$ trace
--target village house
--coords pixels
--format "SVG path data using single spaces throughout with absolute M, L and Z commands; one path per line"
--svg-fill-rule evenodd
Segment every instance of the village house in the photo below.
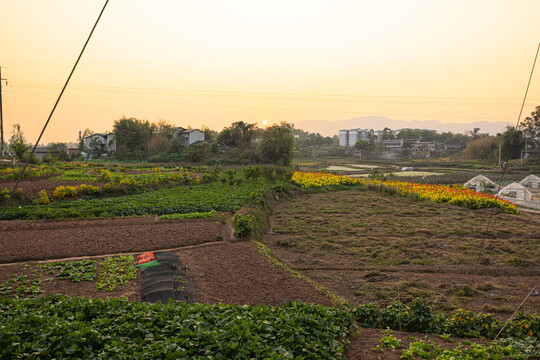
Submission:
M 182 144 L 188 147 L 198 142 L 201 142 L 205 140 L 204 132 L 198 129 L 187 129 L 179 127 L 174 128 L 173 137 L 174 140 L 181 140 Z
M 402 149 L 404 144 L 404 140 L 402 139 L 395 139 L 393 140 L 383 140 L 383 142 L 382 143 L 385 148 L 392 150 L 400 150 Z
M 116 142 L 115 137 L 113 133 L 96 133 L 85 138 L 84 139 L 85 147 L 90 148 L 93 146 L 99 145 L 101 148 L 100 150 L 106 153 L 108 153 L 116 151 Z
M 414 157 L 429 157 L 436 152 L 437 148 L 437 144 L 434 142 L 427 142 L 417 141 L 411 145 L 410 152 L 411 150 L 411 155 Z

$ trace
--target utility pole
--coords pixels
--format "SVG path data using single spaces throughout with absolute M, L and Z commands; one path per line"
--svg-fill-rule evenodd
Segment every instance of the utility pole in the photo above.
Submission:
M 2 100 L 2 91 L 1 93 L 2 85 L 2 80 L 6 80 L 6 86 L 7 84 L 7 79 L 4 79 L 1 76 L 1 65 L 0 67 L 0 138 L 1 150 L 0 154 L 1 158 L 4 158 L 5 153 L 4 146 L 4 142 L 3 121 Z
M 501 154 L 502 142 L 500 142 L 499 145 L 499 167 L 501 167 Z

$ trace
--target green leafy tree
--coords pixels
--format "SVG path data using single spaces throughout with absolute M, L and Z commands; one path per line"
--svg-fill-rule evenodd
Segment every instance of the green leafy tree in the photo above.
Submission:
M 211 146 L 206 142 L 199 145 L 193 145 L 188 148 L 188 155 L 191 162 L 202 162 L 202 161 L 210 159 L 212 155 L 211 148 Z
M 391 140 L 395 138 L 394 134 L 393 134 L 391 129 L 387 127 L 386 127 L 383 129 L 382 140 Z
M 369 141 L 365 140 L 358 140 L 354 146 L 357 150 L 368 152 L 370 150 L 371 146 Z
M 218 135 L 217 140 L 233 148 L 239 148 L 244 149 L 250 147 L 257 134 L 257 127 L 255 123 L 251 124 L 245 123 L 242 121 L 233 123 L 230 127 L 226 128 Z
M 201 131 L 205 132 L 204 133 L 204 138 L 206 141 L 215 140 L 216 140 L 218 136 L 218 132 L 210 129 L 208 126 L 204 125 L 201 127 Z
M 11 153 L 15 156 L 17 160 L 22 161 L 24 160 L 24 158 L 30 147 L 30 146 L 26 144 L 26 140 L 21 129 L 20 124 L 14 124 L 13 126 L 12 135 L 9 141 L 9 148 Z
M 475 140 L 470 141 L 467 145 L 463 154 L 465 159 L 473 160 L 480 159 L 491 160 L 495 158 L 496 156 L 498 145 L 502 137 L 488 136 L 486 137 L 482 137 Z
M 86 148 L 89 158 L 97 158 L 101 157 L 101 155 L 105 154 L 104 146 L 100 139 L 96 137 L 92 138 L 89 144 Z
M 469 134 L 472 138 L 472 140 L 476 140 L 480 138 L 489 136 L 489 134 L 487 133 L 480 133 L 480 128 L 473 128 L 473 130 L 468 132 L 468 136 Z
M 333 139 L 330 137 L 324 137 L 318 133 L 312 133 L 305 131 L 301 129 L 296 129 L 292 126 L 292 133 L 295 138 L 295 145 L 300 147 L 304 146 L 329 146 L 333 145 Z
M 121 159 L 135 159 L 142 158 L 147 155 L 149 142 L 156 128 L 150 124 L 147 120 L 143 121 L 135 118 L 124 118 L 117 120 L 116 119 L 113 125 L 113 131 L 116 139 L 117 147 L 117 156 Z
M 524 142 L 523 131 L 519 130 L 512 126 L 507 126 L 506 131 L 502 135 L 502 158 L 505 160 L 520 158 L 522 149 L 523 149 L 525 141 Z
M 420 139 L 423 141 L 433 141 L 437 140 L 437 135 L 435 132 L 427 130 L 403 130 L 395 137 L 398 139 Z
M 290 125 L 283 122 L 279 125 L 275 125 L 268 128 L 264 131 L 260 147 L 263 158 L 275 164 L 280 165 L 287 166 L 291 164 L 293 156 L 294 140 Z
M 146 139 L 146 150 L 150 153 L 161 153 L 170 152 L 173 142 L 174 125 L 169 122 L 165 120 L 161 119 L 151 125 L 152 133 L 151 138 Z
M 371 158 L 377 156 L 382 150 L 382 144 L 376 142 L 375 140 L 375 136 L 374 135 L 370 135 L 368 139 L 369 140 L 359 140 L 354 146 L 356 149 L 361 151 L 362 153 L 362 157 L 369 157 Z
M 85 152 L 86 154 L 88 151 L 87 147 L 86 149 L 85 138 L 94 134 L 94 132 L 87 128 L 83 131 L 79 131 L 78 138 L 78 148 L 81 152 Z
M 213 144 L 212 142 L 211 149 L 211 153 L 214 154 L 218 154 L 219 152 L 219 148 L 218 143 L 214 142 Z
M 48 153 L 63 161 L 68 161 L 69 159 L 67 144 L 65 143 L 57 142 L 59 143 L 50 143 L 47 147 L 47 149 Z
M 160 120 L 152 124 L 151 127 L 153 128 L 153 132 L 155 135 L 159 135 L 168 139 L 172 139 L 173 137 L 174 129 L 174 125 L 170 123 L 170 122 L 166 120 L 160 119 Z
M 531 113 L 531 117 L 527 117 L 524 121 L 521 122 L 521 127 L 523 130 L 525 136 L 529 139 L 533 141 L 537 148 L 540 148 L 540 106 L 537 106 L 535 110 Z

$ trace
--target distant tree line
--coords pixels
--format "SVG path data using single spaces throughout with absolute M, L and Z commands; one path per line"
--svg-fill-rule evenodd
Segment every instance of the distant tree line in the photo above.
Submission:
M 112 159 L 125 160 L 147 160 L 153 162 L 185 162 L 258 163 L 271 163 L 279 165 L 290 165 L 295 151 L 302 156 L 313 156 L 316 150 L 330 156 L 345 156 L 347 149 L 337 146 L 337 136 L 328 137 L 298 129 L 286 123 L 271 126 L 263 129 L 258 127 L 256 123 L 235 122 L 218 133 L 204 125 L 201 129 L 205 135 L 205 140 L 202 144 L 186 147 L 182 141 L 173 138 L 175 126 L 164 119 L 151 123 L 147 120 L 123 117 L 113 122 L 114 140 L 116 144 L 116 152 L 107 155 Z M 537 106 L 530 116 L 525 118 L 518 128 L 509 125 L 504 132 L 492 136 L 475 128 L 465 134 L 457 134 L 449 132 L 437 133 L 427 130 L 404 130 L 395 135 L 388 127 L 383 130 L 382 140 L 403 139 L 403 156 L 407 155 L 411 146 L 415 141 L 436 142 L 443 144 L 461 144 L 466 147 L 462 155 L 466 159 L 493 160 L 498 158 L 500 149 L 502 159 L 506 160 L 519 158 L 529 152 L 540 152 L 540 106 Z M 15 123 L 7 147 L 10 155 L 19 161 L 28 160 L 30 146 L 25 138 L 20 125 Z M 88 147 L 84 140 L 94 133 L 90 130 L 79 131 L 78 142 L 79 149 L 95 158 L 100 157 L 104 154 L 102 144 L 97 140 Z M 380 156 L 385 149 L 380 141 L 373 136 L 356 143 L 354 147 L 373 158 Z M 58 142 L 47 145 L 48 152 L 43 161 L 72 160 L 73 156 L 68 155 L 67 143 Z M 222 154 L 215 140 L 228 146 L 230 150 Z
M 480 159 L 491 160 L 498 159 L 500 151 L 501 160 L 505 160 L 517 159 L 531 152 L 540 152 L 540 106 L 537 106 L 533 112 L 520 123 L 518 128 L 509 125 L 504 132 L 500 133 L 495 136 L 480 136 L 474 139 L 470 142 L 465 150 L 464 155 L 465 159 Z
M 236 122 L 225 128 L 219 133 L 203 126 L 201 130 L 205 133 L 205 141 L 200 144 L 196 144 L 186 147 L 182 140 L 173 138 L 175 127 L 164 119 L 154 123 L 134 118 L 124 117 L 113 122 L 113 132 L 116 143 L 116 152 L 107 155 L 111 158 L 122 160 L 147 160 L 153 162 L 212 162 L 237 163 L 271 163 L 279 165 L 290 165 L 292 159 L 294 144 L 291 125 L 284 123 L 263 129 L 258 128 L 256 124 L 252 124 L 241 121 Z M 93 144 L 83 150 L 96 158 L 103 154 L 101 143 Z M 220 153 L 218 144 L 215 140 L 228 146 L 230 150 L 225 153 Z M 92 132 L 88 130 L 80 134 L 88 136 Z M 84 140 L 81 144 L 84 148 Z

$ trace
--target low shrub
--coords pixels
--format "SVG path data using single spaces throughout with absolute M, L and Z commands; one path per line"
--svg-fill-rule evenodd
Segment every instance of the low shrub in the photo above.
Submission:
M 358 306 L 352 311 L 357 322 L 362 326 L 376 328 L 387 328 L 395 330 L 441 334 L 446 334 L 459 337 L 470 337 L 492 339 L 497 335 L 504 325 L 490 314 L 478 314 L 460 309 L 456 313 L 449 315 L 441 313 L 433 314 L 429 305 L 425 300 L 417 298 L 409 306 L 399 302 L 394 302 L 386 308 L 381 308 L 374 304 L 366 304 Z M 529 337 L 540 338 L 540 315 L 518 313 L 500 335 L 504 337 L 522 338 Z
M 253 226 L 251 217 L 248 215 L 236 214 L 233 219 L 233 227 L 235 231 L 234 236 L 242 238 L 247 237 L 251 235 L 253 231 Z

